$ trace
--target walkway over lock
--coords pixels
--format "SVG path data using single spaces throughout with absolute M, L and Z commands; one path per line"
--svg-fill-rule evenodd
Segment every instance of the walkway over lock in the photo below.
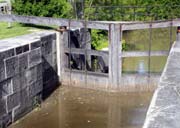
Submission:
M 132 77 L 134 80 L 139 79 L 136 81 L 141 82 L 143 76 L 145 80 L 143 84 L 147 84 L 152 85 L 157 82 L 157 78 L 155 83 L 153 80 L 155 78 L 148 73 L 141 77 L 135 76 L 136 77 L 124 76 L 122 74 L 122 58 L 129 57 L 136 57 L 149 56 L 147 57 L 156 56 L 165 56 L 169 55 L 169 51 L 151 51 L 150 47 L 148 51 L 134 51 L 128 52 L 122 51 L 122 41 L 123 31 L 129 30 L 148 29 L 150 30 L 150 37 L 149 46 L 151 46 L 152 41 L 151 37 L 153 28 L 160 28 L 175 27 L 180 26 L 180 19 L 178 19 L 167 21 L 143 22 L 117 22 L 95 21 L 81 21 L 66 19 L 53 18 L 41 17 L 28 16 L 6 15 L 0 14 L 0 21 L 13 22 L 27 23 L 31 24 L 50 25 L 65 26 L 69 29 L 74 28 L 78 29 L 81 28 L 85 28 L 85 31 L 88 29 L 99 29 L 108 31 L 109 41 L 109 50 L 108 52 L 92 50 L 86 38 L 89 33 L 85 32 L 85 39 L 83 40 L 84 46 L 79 48 L 71 47 L 71 43 L 69 38 L 70 34 L 69 31 L 64 31 L 58 33 L 56 48 L 57 48 L 57 54 L 58 74 L 60 78 L 60 82 L 64 84 L 75 85 L 81 84 L 90 85 L 90 87 L 98 88 L 98 87 L 102 88 L 102 86 L 109 90 L 122 90 L 127 86 L 123 86 L 128 82 L 132 82 Z M 108 74 L 88 71 L 87 65 L 90 65 L 89 56 L 93 56 L 91 55 L 98 56 L 104 58 L 108 58 Z M 71 54 L 85 55 L 84 60 L 85 66 L 83 71 L 73 70 L 70 65 L 71 61 Z M 167 68 L 170 63 L 171 65 L 171 56 L 178 56 L 179 48 L 178 42 L 176 42 L 171 51 L 168 61 L 169 62 L 166 67 L 164 72 L 168 71 L 170 73 Z M 151 111 L 153 107 L 156 107 L 155 102 L 158 98 L 157 95 L 164 96 L 166 92 L 156 91 L 151 107 L 148 114 L 151 116 Z M 151 121 L 149 125 L 148 116 L 144 128 L 156 128 L 156 124 L 151 126 Z M 161 83 L 168 86 L 163 86 L 163 89 L 167 88 L 167 90 L 173 89 L 167 84 L 169 80 L 165 83 L 162 81 L 163 75 L 160 82 Z M 163 100 L 170 100 L 173 102 L 173 96 L 172 98 Z M 177 108 L 177 101 L 176 103 L 172 103 Z M 161 109 L 167 111 L 169 109 L 163 108 Z M 176 112 L 174 111 L 179 109 L 173 109 L 172 113 Z M 175 69 L 179 67 L 175 67 L 172 71 L 177 70 Z M 176 62 L 173 58 L 172 62 Z M 157 90 L 162 89 L 161 86 Z M 179 96 L 179 92 L 175 94 Z M 169 42 L 172 44 L 172 40 Z M 176 66 L 179 64 L 178 61 Z M 172 78 L 170 75 L 170 79 Z M 177 74 L 178 77 L 178 71 Z

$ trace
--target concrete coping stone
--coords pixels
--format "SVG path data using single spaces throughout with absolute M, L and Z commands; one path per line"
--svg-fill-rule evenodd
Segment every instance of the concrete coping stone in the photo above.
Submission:
M 41 32 L 37 32 L 26 35 L 19 36 L 11 38 L 0 40 L 0 52 L 4 52 L 4 51 L 8 50 L 22 46 L 32 43 L 36 42 L 41 40 L 41 37 L 46 36 L 52 34 L 56 33 L 54 32 L 56 31 L 39 31 Z
M 170 52 L 171 53 L 176 52 L 180 52 L 180 44 L 176 41 L 175 41 L 172 46 Z
M 180 51 L 180 42 L 178 39 L 173 45 L 171 49 L 169 57 L 168 57 L 166 65 L 162 74 L 157 88 L 154 94 L 147 113 L 145 122 L 143 128 L 179 128 L 180 113 L 179 108 L 180 110 L 180 88 L 179 79 L 180 73 L 179 75 L 180 67 L 179 63 L 180 57 L 179 55 Z
M 171 52 L 180 52 L 180 48 L 172 48 Z

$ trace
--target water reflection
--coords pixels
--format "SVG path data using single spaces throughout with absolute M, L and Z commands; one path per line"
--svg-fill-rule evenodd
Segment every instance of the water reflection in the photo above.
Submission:
M 145 67 L 144 60 L 140 60 L 138 65 L 138 69 L 137 70 L 139 74 L 143 74 L 147 71 L 145 71 Z
M 135 57 L 123 58 L 123 73 L 145 73 L 143 72 L 147 73 L 150 65 L 150 72 L 153 73 L 161 73 L 163 70 L 167 60 L 167 56 L 151 56 L 153 57 L 148 58 L 150 57 Z M 150 58 L 150 62 L 149 64 L 149 60 Z
M 137 93 L 109 93 L 98 91 L 68 87 L 62 87 L 57 90 L 53 95 L 44 102 L 41 108 L 35 110 L 29 114 L 21 120 L 9 127 L 11 128 L 141 128 L 145 118 L 146 113 L 152 94 L 151 92 Z

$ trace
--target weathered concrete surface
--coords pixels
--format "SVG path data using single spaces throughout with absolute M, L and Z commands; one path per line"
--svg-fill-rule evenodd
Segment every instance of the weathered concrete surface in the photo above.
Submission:
M 12 15 L 0 14 L 0 21 L 7 22 L 16 22 L 30 24 L 45 25 L 49 25 L 47 26 L 51 25 L 64 26 L 69 26 L 69 25 L 74 28 L 82 28 L 85 26 L 85 22 L 86 24 L 87 28 L 98 29 L 107 30 L 109 29 L 109 25 L 110 23 L 94 21 L 87 21 L 77 20 L 69 19 L 55 18 L 45 17 L 29 16 Z
M 62 81 L 63 85 L 79 87 L 83 88 L 87 88 L 91 89 L 109 91 L 113 91 L 130 92 L 134 92 L 154 91 L 157 87 L 158 82 L 160 77 L 160 74 L 151 74 L 150 78 L 147 73 L 147 75 L 129 74 L 122 74 L 121 81 L 121 86 L 118 86 L 120 87 L 114 89 L 109 86 L 109 81 L 108 74 L 100 73 L 86 72 L 75 70 L 69 71 L 71 70 L 66 70 L 61 78 L 62 78 Z
M 167 63 L 164 70 L 162 75 L 160 79 L 159 85 L 156 91 L 155 92 L 147 114 L 146 120 L 143 128 L 179 128 L 180 126 L 180 79 L 180 40 L 179 40 L 177 41 L 176 41 L 171 50 L 170 54 L 168 58 Z M 178 37 L 180 36 L 179 34 Z
M 42 99 L 42 98 L 46 97 L 46 90 L 51 90 L 57 85 L 58 81 L 57 72 L 56 74 L 57 69 L 56 58 L 56 36 L 55 32 L 47 31 L 42 31 L 44 32 L 39 32 L 31 34 L 13 38 L 8 39 L 0 40 L 0 127 L 4 128 L 5 127 L 25 114 L 34 108 L 34 106 L 38 104 Z

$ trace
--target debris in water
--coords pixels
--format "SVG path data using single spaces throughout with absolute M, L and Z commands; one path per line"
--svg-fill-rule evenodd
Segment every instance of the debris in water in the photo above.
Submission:
M 83 98 L 79 97 L 78 96 L 78 100 L 81 100 Z
M 49 113 L 46 113 L 47 116 Z
M 38 107 L 34 109 L 35 112 L 40 111 L 40 107 Z
M 140 106 L 143 106 L 143 104 L 140 104 Z
M 20 122 L 20 121 L 19 120 L 14 123 L 17 124 Z

